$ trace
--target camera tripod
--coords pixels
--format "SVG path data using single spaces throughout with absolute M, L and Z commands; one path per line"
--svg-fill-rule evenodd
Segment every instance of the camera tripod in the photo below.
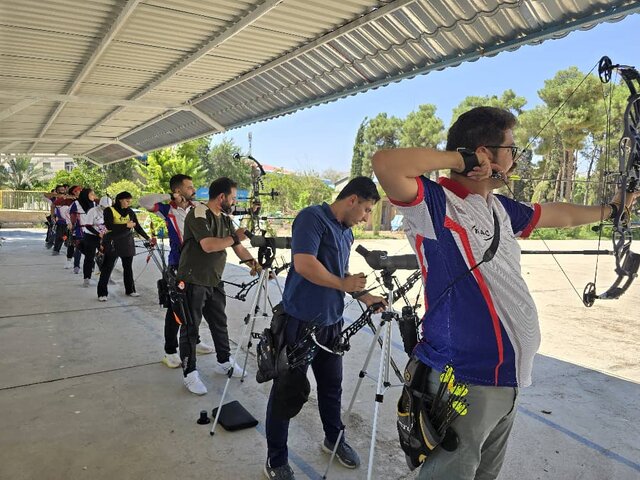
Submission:
M 350 416 L 363 380 L 368 375 L 367 370 L 377 343 L 381 342 L 382 351 L 380 355 L 374 402 L 374 412 L 368 462 L 367 479 L 371 479 L 373 470 L 378 417 L 380 404 L 384 401 L 385 392 L 393 387 L 399 387 L 404 385 L 404 380 L 391 355 L 391 350 L 393 331 L 393 320 L 400 321 L 402 315 L 393 308 L 393 303 L 405 294 L 420 277 L 419 272 L 414 273 L 406 284 L 395 290 L 396 280 L 394 275 L 396 268 L 417 268 L 417 263 L 414 256 L 413 261 L 407 256 L 397 256 L 394 265 L 394 257 L 387 257 L 385 252 L 370 252 L 360 246 L 355 250 L 364 256 L 370 266 L 382 268 L 381 275 L 384 286 L 387 292 L 387 310 L 382 313 L 380 324 L 378 328 L 374 330 L 374 336 L 371 342 L 353 394 L 346 412 L 345 419 Z M 336 441 L 324 474 L 323 479 L 327 478 L 337 450 L 344 434 L 344 426 Z M 392 384 L 390 380 L 390 371 L 392 367 L 400 382 L 399 384 Z M 372 323 L 369 315 L 368 324 Z M 405 334 L 403 340 L 406 344 Z
M 244 318 L 244 326 L 235 351 L 234 358 L 238 358 L 245 338 L 248 336 L 246 351 L 240 381 L 243 382 L 246 375 L 246 367 L 253 338 L 258 338 L 254 331 L 256 319 L 260 317 L 268 318 L 267 307 L 267 303 L 272 306 L 269 296 L 269 280 L 273 278 L 282 297 L 283 291 L 278 279 L 277 272 L 284 270 L 285 266 L 273 270 L 273 262 L 275 258 L 275 246 L 269 245 L 264 245 L 259 247 L 258 259 L 262 269 L 257 282 L 257 288 L 251 301 L 250 310 Z M 224 388 L 210 432 L 213 437 L 221 413 L 224 402 L 233 373 L 233 367 L 228 372 Z

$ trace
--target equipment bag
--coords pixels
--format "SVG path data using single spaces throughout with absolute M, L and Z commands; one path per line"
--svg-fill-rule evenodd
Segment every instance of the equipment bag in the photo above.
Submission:
M 165 308 L 169 308 L 171 305 L 169 289 L 169 286 L 166 279 L 163 277 L 157 280 L 157 286 L 158 298 L 159 304 Z
M 398 401 L 397 420 L 397 428 L 401 447 L 404 452 L 407 464 L 412 471 L 423 463 L 427 458 L 438 446 L 443 439 L 437 432 L 428 417 L 428 411 L 434 396 L 427 394 L 427 379 L 431 368 L 412 356 L 406 366 L 404 376 L 405 381 L 402 393 Z
M 270 327 L 264 329 L 257 346 L 257 356 L 258 370 L 256 374 L 256 382 L 263 383 L 278 377 L 280 373 L 289 368 L 287 355 L 287 351 L 285 339 L 286 325 L 288 317 L 281 304 L 274 306 Z

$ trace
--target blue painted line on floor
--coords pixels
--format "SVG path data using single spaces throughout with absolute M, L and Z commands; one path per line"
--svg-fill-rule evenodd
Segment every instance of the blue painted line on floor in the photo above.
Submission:
M 290 460 L 309 478 L 313 480 L 322 479 L 322 474 L 316 471 L 312 466 L 307 463 L 296 453 L 289 448 L 288 455 Z M 256 430 L 262 434 L 266 439 L 266 433 L 265 428 L 262 424 L 258 424 L 258 426 L 256 426 Z
M 546 418 L 523 407 L 518 407 L 519 411 L 528 416 L 564 434 L 584 445 L 613 460 L 625 465 L 634 470 L 640 472 L 640 464 L 635 462 L 600 445 Z

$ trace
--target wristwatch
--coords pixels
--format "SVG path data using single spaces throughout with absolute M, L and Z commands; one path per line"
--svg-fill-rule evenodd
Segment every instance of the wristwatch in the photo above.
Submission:
M 470 172 L 476 167 L 480 165 L 477 157 L 474 151 L 464 148 L 458 148 L 456 151 L 462 155 L 465 167 L 461 172 L 455 172 L 465 176 Z
M 233 240 L 234 244 L 233 242 L 232 247 L 239 245 L 241 243 L 236 233 L 231 233 L 231 235 L 230 235 Z

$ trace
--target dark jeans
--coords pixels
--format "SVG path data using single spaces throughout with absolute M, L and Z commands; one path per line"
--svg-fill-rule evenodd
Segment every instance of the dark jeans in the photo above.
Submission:
M 45 242 L 49 249 L 54 243 L 55 239 L 54 222 L 50 214 L 46 217 L 47 231 L 46 235 Z
M 68 231 L 67 225 L 58 223 L 56 227 L 56 234 L 54 242 L 54 246 L 53 248 L 55 252 L 60 252 L 62 246 L 64 241 L 64 237 L 67 235 Z
M 97 289 L 98 297 L 104 296 L 108 296 L 108 290 L 107 285 L 115 264 L 117 260 L 118 256 L 113 253 L 105 254 Z M 127 295 L 136 291 L 135 286 L 132 267 L 133 257 L 121 257 L 124 278 L 125 292 Z
M 203 316 L 208 324 L 210 329 L 215 348 L 218 363 L 224 363 L 228 361 L 230 356 L 230 349 L 227 325 L 227 318 L 225 313 L 226 299 L 222 287 L 211 287 L 186 283 L 185 304 L 188 313 L 183 320 L 183 324 L 180 330 L 180 339 L 179 344 L 184 376 L 196 370 L 196 347 L 199 337 L 199 326 Z
M 334 443 L 337 439 L 340 431 L 344 426 L 340 418 L 342 389 L 341 385 L 343 373 L 341 356 L 318 349 L 311 363 L 311 367 L 317 383 L 318 408 L 325 436 L 329 442 Z M 278 467 L 288 463 L 288 456 L 287 445 L 289 420 L 277 417 L 272 413 L 274 390 L 272 386 L 267 408 L 265 421 L 269 463 L 271 467 Z M 294 345 L 305 333 L 306 323 L 289 316 L 286 329 L 286 345 Z M 332 345 L 341 332 L 343 321 L 329 326 L 320 328 L 316 331 L 316 337 L 319 343 L 325 345 Z M 308 366 L 301 367 L 306 373 Z
M 80 266 L 80 262 L 82 255 L 82 253 L 79 247 L 72 242 L 68 248 L 67 257 L 68 258 L 74 257 L 73 258 L 74 262 L 74 269 L 75 267 L 79 268 Z M 69 256 L 69 251 L 71 251 L 71 256 Z
M 85 256 L 83 266 L 83 275 L 85 279 L 90 279 L 92 275 L 93 270 L 95 261 L 96 252 L 100 244 L 100 238 L 97 236 L 84 233 L 86 234 L 83 238 L 83 248 Z

